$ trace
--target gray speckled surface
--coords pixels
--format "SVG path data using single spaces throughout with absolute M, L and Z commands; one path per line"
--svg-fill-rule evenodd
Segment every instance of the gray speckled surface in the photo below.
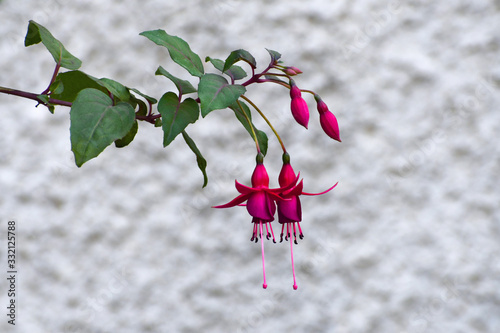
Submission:
M 98 77 L 110 77 L 158 97 L 170 85 L 164 78 L 152 76 L 159 64 L 180 77 L 184 71 L 174 66 L 163 49 L 137 35 L 142 31 L 160 28 L 186 39 L 200 56 L 225 57 L 232 50 L 242 48 L 252 52 L 261 66 L 269 60 L 265 47 L 280 51 L 285 61 L 304 70 L 296 83 L 320 93 L 340 121 L 343 144 L 334 143 L 322 134 L 312 100 L 309 132 L 292 123 L 287 92 L 280 88 L 254 87 L 247 93 L 269 113 L 288 144 L 294 167 L 304 177 L 306 190 L 314 193 L 339 180 L 339 186 L 327 196 L 303 199 L 305 238 L 295 249 L 299 289 L 293 292 L 288 244 L 265 245 L 269 289 L 262 290 L 260 246 L 250 242 L 251 220 L 243 209 L 213 210 L 209 206 L 227 201 L 235 194 L 234 178 L 247 184 L 254 165 L 252 143 L 228 112 L 214 113 L 189 129 L 209 161 L 210 186 L 201 191 L 201 177 L 190 150 L 178 139 L 167 149 L 161 148 L 162 131 L 142 123 L 135 141 L 121 151 L 112 147 L 78 170 L 70 153 L 68 109 L 59 107 L 54 115 L 26 100 L 0 94 L 0 188 L 1 235 L 5 235 L 7 220 L 18 221 L 18 332 L 330 332 L 341 333 L 374 332 L 499 332 L 500 326 L 500 218 L 499 203 L 500 149 L 496 139 L 500 130 L 500 4 L 496 1 L 325 1 L 151 1 L 49 1 L 3 0 L 0 4 L 0 85 L 42 92 L 54 69 L 51 57 L 42 46 L 23 48 L 23 40 L 29 18 L 43 24 L 74 54 L 84 61 L 83 70 Z M 275 185 L 280 166 L 279 145 L 272 139 L 266 165 Z M 5 279 L 0 279 L 0 309 L 6 307 Z M 13 331 L 2 314 L 1 330 Z M 5 240 L 0 241 L 0 252 L 5 259 Z

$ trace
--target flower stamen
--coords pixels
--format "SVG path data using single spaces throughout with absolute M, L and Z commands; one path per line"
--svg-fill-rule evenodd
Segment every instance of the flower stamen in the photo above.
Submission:
M 252 223 L 254 224 L 252 237 L 251 240 L 251 241 L 255 241 L 256 244 L 258 240 L 258 227 L 257 223 Z
M 269 227 L 271 231 L 273 242 L 273 243 L 277 243 L 276 242 L 274 234 L 271 223 L 267 223 L 269 224 Z
M 300 224 L 298 221 L 297 224 L 299 231 L 299 238 L 302 239 L 304 238 L 304 235 L 300 226 Z

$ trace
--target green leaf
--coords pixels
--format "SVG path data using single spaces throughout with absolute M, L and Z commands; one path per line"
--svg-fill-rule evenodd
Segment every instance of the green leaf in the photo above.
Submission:
M 51 84 L 50 89 L 51 94 L 61 94 L 64 90 L 64 86 L 61 81 L 57 81 L 57 80 Z
M 121 102 L 114 105 L 110 97 L 101 91 L 92 88 L 82 89 L 74 101 L 70 111 L 70 134 L 72 150 L 74 154 L 76 165 L 80 167 L 89 160 L 97 156 L 108 146 L 116 140 L 123 138 L 131 129 L 135 120 L 134 108 L 129 103 Z
M 194 142 L 188 135 L 185 131 L 182 131 L 182 134 L 185 141 L 192 151 L 193 151 L 196 156 L 198 166 L 201 171 L 203 175 L 204 181 L 202 188 L 206 186 L 208 182 L 208 177 L 206 172 L 207 162 L 199 150 Z
M 144 101 L 137 99 L 135 101 L 137 104 L 139 106 L 137 112 L 136 110 L 136 115 L 142 116 L 146 116 L 148 112 L 148 108 Z
M 52 90 L 51 98 L 72 102 L 76 99 L 77 94 L 84 89 L 91 88 L 99 90 L 107 94 L 107 89 L 100 84 L 98 79 L 80 71 L 76 70 L 74 71 L 70 71 L 58 74 L 55 81 L 51 86 L 51 92 Z
M 224 72 L 230 68 L 233 64 L 241 60 L 247 62 L 251 67 L 255 69 L 256 67 L 256 61 L 254 57 L 247 51 L 242 49 L 240 49 L 232 52 L 231 53 L 226 60 L 224 66 L 223 70 Z
M 268 144 L 268 138 L 265 132 L 258 130 L 255 126 L 251 121 L 252 118 L 250 109 L 243 101 L 239 101 L 239 104 L 236 102 L 229 107 L 234 111 L 235 115 L 247 131 L 253 140 L 253 135 L 252 130 L 252 126 L 256 134 L 258 143 L 262 153 L 264 156 L 267 154 Z M 246 118 L 243 112 L 248 116 Z M 251 125 L 249 124 L 248 119 L 250 120 Z
M 240 66 L 234 65 L 224 72 L 223 70 L 224 68 L 224 61 L 217 59 L 206 57 L 205 61 L 210 61 L 216 69 L 217 69 L 231 77 L 234 80 L 239 80 L 244 78 L 248 75 L 247 74 Z
M 135 121 L 134 121 L 133 125 L 129 132 L 122 138 L 117 140 L 115 140 L 115 146 L 118 148 L 122 148 L 128 145 L 132 142 L 136 135 L 138 130 L 138 124 L 137 120 Z
M 163 46 L 167 48 L 172 59 L 175 62 L 186 69 L 193 76 L 201 77 L 204 73 L 203 65 L 199 56 L 191 50 L 187 42 L 176 36 L 172 36 L 168 34 L 163 30 L 159 29 L 160 30 L 145 31 L 139 34 L 149 39 L 158 45 Z
M 37 98 L 41 101 L 46 104 L 49 104 L 49 96 L 47 95 L 38 95 Z
M 215 74 L 207 74 L 202 76 L 198 87 L 198 95 L 201 103 L 201 113 L 203 117 L 212 111 L 218 109 L 223 109 L 233 104 L 240 96 L 246 92 L 246 88 L 241 85 L 232 85 L 222 76 Z
M 99 83 L 100 83 L 115 97 L 119 99 L 120 101 L 127 102 L 131 100 L 131 95 L 129 89 L 120 83 L 114 80 L 106 78 L 103 78 L 99 79 Z
M 258 139 L 260 150 L 261 148 L 261 152 L 264 156 L 267 154 L 268 146 L 268 138 L 265 132 L 256 129 L 257 141 Z
M 49 96 L 47 95 L 39 95 L 36 97 L 48 107 L 50 113 L 54 114 L 55 106 L 49 103 Z
M 162 117 L 162 127 L 164 134 L 164 141 L 163 143 L 164 147 L 168 146 L 175 138 L 179 134 L 191 123 L 193 123 L 199 118 L 199 108 L 198 104 L 194 99 L 190 98 L 185 99 L 181 104 L 179 98 L 174 92 L 168 92 L 163 95 L 158 104 L 158 110 Z
M 155 75 L 162 75 L 166 77 L 172 81 L 176 86 L 179 91 L 180 95 L 186 94 L 193 93 L 197 91 L 192 85 L 189 81 L 180 79 L 172 75 L 161 66 L 159 66 L 159 67 L 155 73 Z
M 279 52 L 271 50 L 266 48 L 266 49 L 269 53 L 271 57 L 271 62 L 273 63 L 277 63 L 280 58 L 281 58 L 281 54 Z
M 51 54 L 53 57 L 56 63 L 60 62 L 60 66 L 68 69 L 73 70 L 78 69 L 81 65 L 81 61 L 66 50 L 60 41 L 55 38 L 46 28 L 30 19 L 27 32 L 25 39 L 25 46 L 27 47 L 42 42 Z
M 152 104 L 156 104 L 158 101 L 154 98 L 144 94 L 138 90 L 134 88 L 126 88 L 134 92 L 139 95 L 145 99 L 150 103 Z

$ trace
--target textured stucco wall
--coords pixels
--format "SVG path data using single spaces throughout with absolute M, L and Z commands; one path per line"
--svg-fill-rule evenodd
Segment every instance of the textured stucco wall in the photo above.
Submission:
M 289 113 L 289 100 L 283 88 L 252 87 L 249 94 L 269 113 L 288 144 L 295 169 L 301 171 L 307 191 L 316 192 L 339 180 L 339 186 L 327 196 L 303 199 L 305 238 L 295 249 L 299 289 L 293 292 L 288 244 L 265 244 L 269 289 L 262 290 L 260 244 L 250 243 L 251 220 L 243 209 L 214 211 L 209 206 L 227 201 L 235 194 L 234 178 L 247 183 L 255 162 L 251 142 L 227 111 L 214 113 L 189 129 L 209 161 L 210 186 L 201 191 L 201 177 L 191 153 L 179 139 L 167 149 L 161 148 L 162 131 L 142 123 L 135 141 L 125 149 L 110 148 L 78 170 L 70 153 L 68 109 L 59 107 L 54 116 L 32 102 L 0 94 L 0 236 L 0 277 L 5 269 L 6 221 L 18 221 L 18 332 L 361 332 L 500 332 L 500 220 L 499 203 L 500 149 L 497 140 L 500 129 L 500 5 L 499 1 L 325 1 L 122 1 L 4 0 L 0 2 L 0 85 L 38 92 L 44 90 L 54 67 L 50 56 L 42 46 L 23 48 L 23 40 L 29 18 L 46 26 L 70 51 L 84 61 L 83 70 L 96 76 L 113 78 L 158 97 L 169 85 L 166 79 L 152 76 L 158 65 L 183 76 L 168 58 L 165 50 L 137 35 L 141 31 L 160 28 L 187 40 L 198 54 L 222 58 L 236 48 L 248 49 L 262 66 L 269 60 L 265 47 L 282 52 L 285 61 L 305 71 L 297 80 L 301 87 L 317 91 L 339 118 L 343 143 L 335 143 L 322 134 L 311 99 L 311 122 L 309 132 L 294 124 Z M 273 139 L 266 164 L 275 184 L 280 165 L 279 145 Z M 0 309 L 7 307 L 6 279 L 0 278 Z M 13 331 L 1 310 L 0 331 Z

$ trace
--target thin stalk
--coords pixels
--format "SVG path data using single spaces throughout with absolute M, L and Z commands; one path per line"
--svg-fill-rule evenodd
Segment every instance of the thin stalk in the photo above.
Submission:
M 310 90 L 303 89 L 299 90 L 302 92 L 309 93 L 313 95 L 316 95 L 316 93 Z
M 260 115 L 263 118 L 274 133 L 278 140 L 281 146 L 284 153 L 286 153 L 286 149 L 283 142 L 281 138 L 266 116 L 263 113 L 251 100 L 246 97 L 247 96 L 242 95 L 241 97 L 251 104 Z
M 49 83 L 48 87 L 40 94 L 43 95 L 47 94 L 50 90 L 51 85 L 54 83 L 61 66 L 60 61 L 59 61 L 56 66 L 52 77 L 50 82 Z

